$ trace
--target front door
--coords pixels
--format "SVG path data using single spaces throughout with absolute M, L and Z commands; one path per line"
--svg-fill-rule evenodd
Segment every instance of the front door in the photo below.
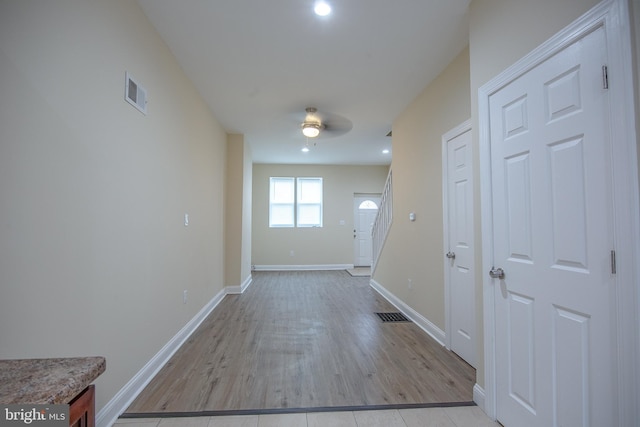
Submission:
M 505 426 L 603 426 L 616 424 L 616 380 L 615 277 L 612 271 L 613 242 L 611 160 L 607 90 L 604 86 L 602 70 L 607 58 L 605 30 L 601 28 L 586 35 L 513 81 L 489 97 L 493 215 L 494 278 L 497 417 Z
M 373 257 L 372 238 L 372 229 L 378 211 L 380 200 L 380 196 L 362 196 L 356 195 L 354 198 L 354 266 L 371 266 Z

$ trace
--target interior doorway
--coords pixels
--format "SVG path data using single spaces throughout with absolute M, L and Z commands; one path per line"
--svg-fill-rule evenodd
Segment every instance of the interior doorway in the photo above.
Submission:
M 474 215 L 473 192 L 474 184 L 472 162 L 471 120 L 468 120 L 442 136 L 443 175 L 443 199 L 445 286 L 446 346 L 476 368 L 476 324 L 475 320 Z

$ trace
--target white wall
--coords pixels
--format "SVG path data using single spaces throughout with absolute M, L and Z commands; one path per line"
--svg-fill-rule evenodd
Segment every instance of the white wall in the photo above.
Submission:
M 636 0 L 629 0 L 630 12 L 632 15 L 632 41 L 634 49 L 634 56 L 633 60 L 634 70 L 634 81 L 636 88 L 635 97 L 636 109 L 635 107 L 636 115 L 636 134 L 638 139 L 637 142 L 638 147 L 640 148 L 640 63 L 640 1 Z M 640 166 L 640 149 L 637 149 L 638 163 Z
M 107 358 L 107 370 L 97 382 L 97 406 L 98 410 L 223 287 L 223 191 L 226 135 L 135 2 L 128 0 L 91 1 L 75 0 L 39 1 L 0 1 L 0 358 L 20 358 L 101 355 Z M 124 101 L 124 71 L 129 70 L 149 92 L 148 116 L 144 116 Z M 190 227 L 182 225 L 185 211 L 190 215 Z M 189 292 L 188 304 L 182 305 L 183 289 Z
M 255 164 L 253 170 L 253 199 L 252 264 L 261 266 L 320 265 L 342 265 L 354 263 L 353 228 L 354 222 L 353 203 L 354 193 L 381 193 L 388 173 L 388 166 L 332 166 L 310 165 L 279 165 Z M 269 178 L 270 176 L 301 177 L 323 177 L 324 208 L 323 228 L 268 228 Z M 345 221 L 345 225 L 340 225 L 341 220 Z M 290 251 L 294 251 L 294 256 L 290 256 Z

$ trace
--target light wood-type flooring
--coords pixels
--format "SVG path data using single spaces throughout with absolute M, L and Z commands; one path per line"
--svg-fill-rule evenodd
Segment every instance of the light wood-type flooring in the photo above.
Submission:
M 383 323 L 375 313 L 398 311 L 370 286 L 368 277 L 353 277 L 345 271 L 303 271 L 299 272 L 254 272 L 252 285 L 241 295 L 227 295 L 129 407 L 125 416 L 137 414 L 205 413 L 219 411 L 279 410 L 296 408 L 313 409 L 363 408 L 369 406 L 470 403 L 476 370 L 439 344 L 413 323 Z

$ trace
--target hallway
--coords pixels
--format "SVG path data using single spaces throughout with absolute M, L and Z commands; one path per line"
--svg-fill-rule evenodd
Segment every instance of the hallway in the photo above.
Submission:
M 383 323 L 375 312 L 393 312 L 398 311 L 369 286 L 369 277 L 353 277 L 344 271 L 300 271 L 296 272 L 254 272 L 252 284 L 243 295 L 228 295 L 129 407 L 125 416 L 211 415 L 252 411 L 262 413 L 277 410 L 312 412 L 314 408 L 348 411 L 380 407 L 392 410 L 396 404 L 411 408 L 449 404 L 471 404 L 475 370 L 439 344 L 412 322 Z

